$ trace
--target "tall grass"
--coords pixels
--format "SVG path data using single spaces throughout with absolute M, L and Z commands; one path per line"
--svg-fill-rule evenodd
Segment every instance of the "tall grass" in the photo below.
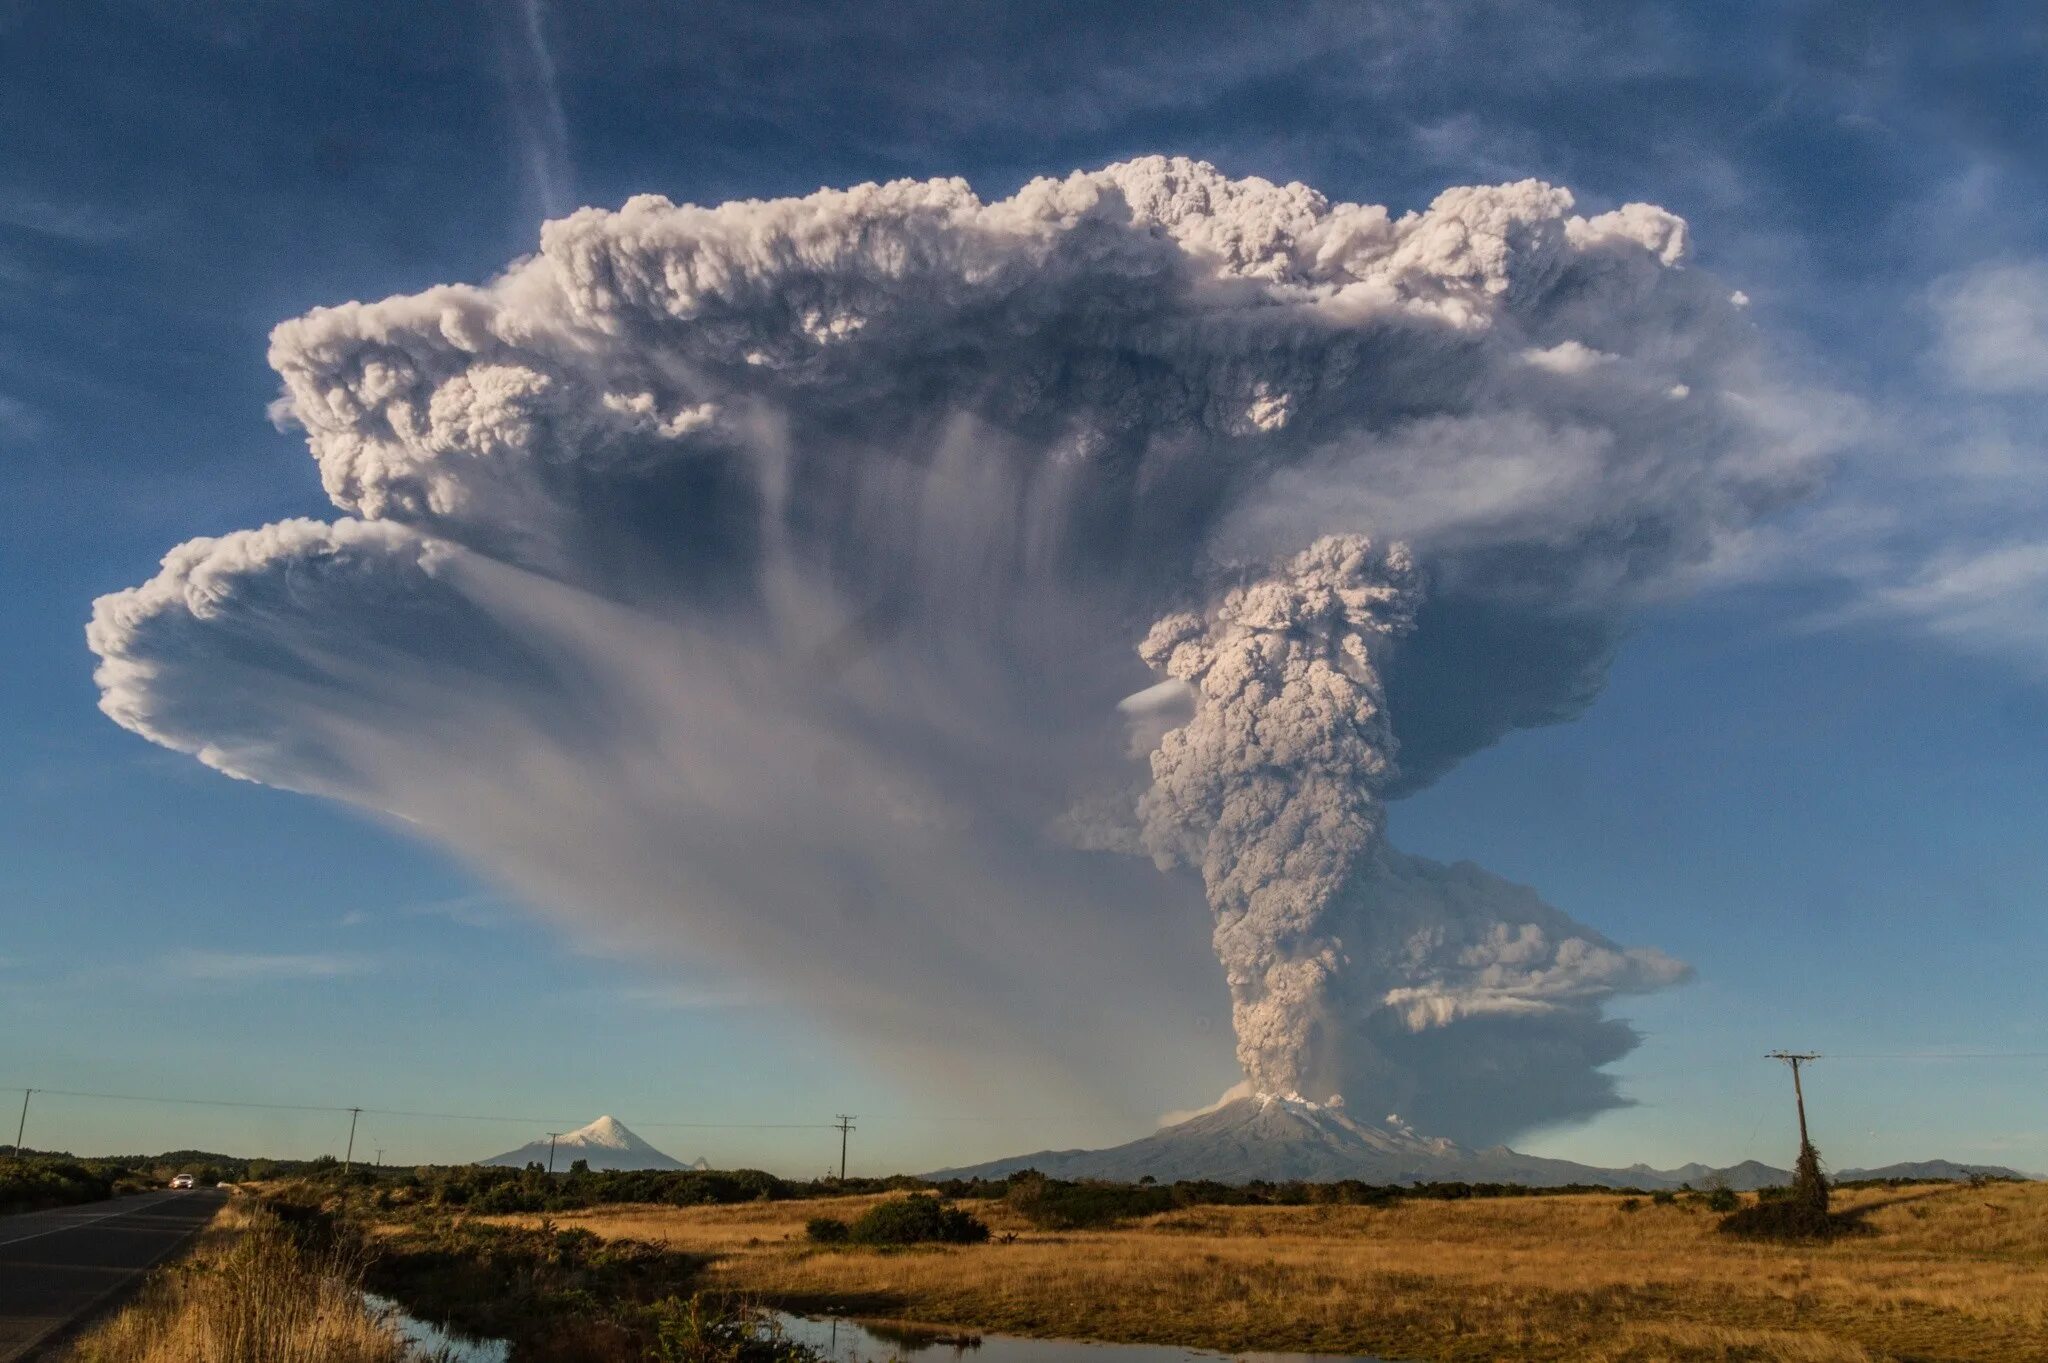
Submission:
M 69 1363 L 398 1363 L 404 1356 L 401 1340 L 367 1311 L 360 1294 L 364 1265 L 362 1249 L 345 1241 L 317 1248 L 294 1235 L 271 1214 L 237 1200 L 222 1211 L 191 1255 L 152 1274 L 136 1301 L 89 1332 L 74 1345 Z

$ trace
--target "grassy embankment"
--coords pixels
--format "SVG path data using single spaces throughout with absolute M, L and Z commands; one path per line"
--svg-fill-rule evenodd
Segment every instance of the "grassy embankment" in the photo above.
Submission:
M 1400 1200 L 1385 1206 L 1188 1206 L 1108 1230 L 1039 1231 L 1002 1201 L 974 1205 L 998 1235 L 994 1245 L 887 1251 L 815 1247 L 804 1240 L 810 1217 L 854 1215 L 877 1198 L 692 1207 L 614 1207 L 557 1215 L 557 1225 L 703 1257 L 706 1285 L 797 1310 L 833 1309 L 937 1326 L 1243 1350 L 1300 1350 L 1440 1360 L 1752 1360 L 1817 1363 L 1896 1359 L 2048 1360 L 2048 1184 L 1841 1190 L 1835 1205 L 1860 1219 L 1869 1232 L 1818 1245 L 1756 1244 L 1719 1233 L 1719 1218 L 1693 1200 L 1661 1205 L 1615 1195 L 1534 1196 L 1462 1201 Z
M 202 1232 L 191 1253 L 152 1272 L 136 1299 L 77 1340 L 67 1357 L 69 1363 L 396 1363 L 403 1352 L 397 1336 L 365 1311 L 359 1292 L 364 1262 L 361 1252 L 344 1243 L 318 1247 L 306 1244 L 269 1213 L 238 1197 Z

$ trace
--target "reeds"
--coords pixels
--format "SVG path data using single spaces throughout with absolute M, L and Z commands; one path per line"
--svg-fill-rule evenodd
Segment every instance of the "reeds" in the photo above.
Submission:
M 360 1292 L 364 1263 L 361 1249 L 345 1241 L 316 1247 L 295 1236 L 273 1216 L 239 1199 L 225 1207 L 190 1255 L 153 1273 L 135 1301 L 87 1333 L 72 1347 L 70 1363 L 398 1363 L 404 1356 L 402 1341 L 368 1312 Z

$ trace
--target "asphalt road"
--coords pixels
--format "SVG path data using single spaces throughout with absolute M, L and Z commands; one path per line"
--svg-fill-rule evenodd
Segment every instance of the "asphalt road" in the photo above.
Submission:
M 94 1204 L 0 1217 L 0 1363 L 24 1363 L 44 1344 L 134 1283 L 145 1270 L 179 1247 L 210 1219 L 228 1196 L 216 1189 L 142 1194 Z

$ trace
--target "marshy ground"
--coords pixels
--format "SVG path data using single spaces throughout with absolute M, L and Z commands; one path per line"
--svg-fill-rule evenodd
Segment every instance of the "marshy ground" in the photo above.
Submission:
M 804 1240 L 809 1217 L 854 1215 L 878 1197 L 694 1207 L 618 1206 L 554 1215 L 554 1224 L 706 1256 L 705 1282 L 775 1306 L 1030 1335 L 1173 1344 L 1236 1351 L 1307 1351 L 1437 1360 L 1955 1360 L 2048 1360 L 2048 1183 L 1839 1190 L 1835 1206 L 1858 1217 L 1869 1232 L 1822 1245 L 1751 1243 L 1718 1232 L 1719 1217 L 1691 1199 L 1667 1205 L 1610 1194 L 1396 1202 L 1386 1206 L 1196 1206 L 1163 1213 L 1112 1230 L 1038 1231 L 1002 1202 L 968 1203 L 996 1231 L 996 1244 L 892 1250 L 820 1248 Z M 534 1226 L 539 1216 L 490 1218 Z

